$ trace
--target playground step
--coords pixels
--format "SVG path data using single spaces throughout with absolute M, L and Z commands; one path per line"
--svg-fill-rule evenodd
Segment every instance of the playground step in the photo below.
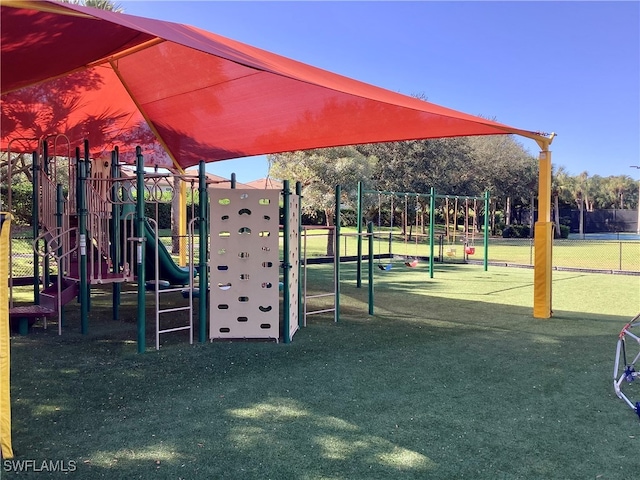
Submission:
M 61 287 L 60 296 L 58 296 L 58 288 L 56 283 L 40 292 L 40 306 L 51 309 L 57 313 L 58 305 L 65 305 L 77 297 L 78 290 L 78 286 L 76 283 L 68 281 L 64 281 Z
M 11 330 L 22 335 L 26 335 L 31 327 L 38 318 L 43 318 L 57 315 L 57 311 L 42 305 L 26 305 L 10 308 L 9 313 Z
M 75 299 L 78 291 L 78 287 L 76 283 L 64 281 L 62 282 L 60 295 L 58 295 L 58 285 L 54 284 L 44 289 L 40 293 L 40 305 L 27 305 L 10 308 L 9 313 L 11 330 L 25 336 L 38 318 L 47 318 L 57 316 L 59 304 L 64 305 Z

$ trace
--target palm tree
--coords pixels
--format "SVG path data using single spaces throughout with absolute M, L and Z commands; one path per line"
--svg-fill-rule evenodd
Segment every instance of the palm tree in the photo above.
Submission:
M 58 0 L 64 3 L 66 3 L 91 7 L 98 9 L 120 13 L 124 12 L 124 9 L 121 5 L 110 0 Z
M 588 172 L 584 171 L 574 178 L 571 184 L 571 192 L 578 207 L 579 215 L 579 232 L 580 236 L 584 236 L 584 207 L 586 200 L 588 197 L 587 191 L 588 187 L 588 179 L 589 177 Z
M 564 167 L 560 166 L 552 175 L 552 191 L 554 215 L 554 226 L 556 239 L 561 236 L 560 226 L 559 203 L 559 199 L 566 191 L 570 182 L 570 176 Z

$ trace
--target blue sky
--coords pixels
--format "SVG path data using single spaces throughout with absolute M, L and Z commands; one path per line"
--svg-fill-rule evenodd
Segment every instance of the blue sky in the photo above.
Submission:
M 628 175 L 638 179 L 639 171 L 629 166 L 640 165 L 640 1 L 577 2 L 537 1 L 490 2 L 486 1 L 413 2 L 269 1 L 252 2 L 244 1 L 155 1 L 119 1 L 126 13 L 193 25 L 328 70 L 407 95 L 422 94 L 431 102 L 468 113 L 494 118 L 500 122 L 523 129 L 558 133 L 551 147 L 554 164 L 563 166 L 573 175 L 586 170 L 590 175 Z M 236 171 L 238 180 L 243 183 L 267 175 L 267 164 L 264 157 L 210 163 L 209 170 L 225 177 Z M 539 148 L 532 140 L 522 139 L 522 144 L 536 156 Z

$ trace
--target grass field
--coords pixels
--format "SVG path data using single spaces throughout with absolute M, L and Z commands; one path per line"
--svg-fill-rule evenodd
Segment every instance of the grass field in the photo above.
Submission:
M 167 335 L 161 350 L 135 354 L 135 294 L 124 294 L 121 321 L 111 320 L 109 290 L 97 290 L 93 296 L 89 335 L 78 334 L 78 308 L 69 307 L 64 336 L 36 325 L 29 336 L 12 337 L 13 444 L 17 459 L 75 461 L 75 472 L 17 474 L 4 467 L 3 478 L 214 479 L 521 479 L 629 479 L 637 477 L 640 424 L 637 416 L 612 391 L 612 372 L 617 335 L 625 323 L 640 310 L 640 276 L 554 272 L 554 318 L 540 321 L 531 317 L 533 271 L 526 269 L 441 265 L 430 280 L 423 264 L 412 270 L 397 266 L 387 273 L 375 269 L 375 316 L 367 316 L 367 288 L 356 289 L 354 264 L 344 264 L 342 278 L 341 321 L 335 325 L 330 314 L 314 316 L 289 345 L 258 342 L 228 342 L 187 345 L 184 333 Z M 315 294 L 330 289 L 331 265 L 309 266 L 309 285 Z M 152 345 L 153 331 L 148 327 L 148 345 Z
M 553 264 L 560 267 L 602 270 L 615 270 L 640 272 L 640 241 L 614 241 L 555 240 L 553 251 Z M 533 265 L 535 254 L 533 239 L 513 239 L 489 238 L 489 262 L 529 265 Z M 429 241 L 428 237 L 419 236 L 417 245 L 414 237 L 405 241 L 398 228 L 394 233 L 391 251 L 394 255 L 410 257 L 428 257 L 430 253 Z M 444 262 L 463 262 L 464 245 L 458 236 L 455 241 L 442 241 Z M 322 230 L 310 231 L 307 249 L 309 256 L 320 256 L 326 254 L 326 233 Z M 388 231 L 374 232 L 374 255 L 389 254 Z M 341 237 L 340 254 L 344 256 L 357 255 L 357 239 L 352 236 Z M 476 236 L 472 242 L 476 252 L 469 259 L 481 261 L 484 257 L 483 239 Z M 343 228 L 341 233 L 352 234 L 356 232 L 354 228 Z M 435 241 L 435 256 L 439 254 L 438 236 Z M 455 256 L 447 256 L 447 251 L 455 249 Z M 366 241 L 363 241 L 363 253 L 367 252 Z

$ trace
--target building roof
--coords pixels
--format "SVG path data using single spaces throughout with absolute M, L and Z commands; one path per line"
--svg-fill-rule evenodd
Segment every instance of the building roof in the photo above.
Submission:
M 205 174 L 208 186 L 214 188 L 230 188 L 231 180 L 221 176 L 206 172 Z M 198 167 L 193 167 L 185 170 L 185 174 L 189 176 L 194 176 L 196 182 L 198 178 Z M 256 188 L 244 183 L 236 182 L 236 188 L 240 189 L 251 188 Z
M 251 188 L 262 189 L 276 189 L 280 190 L 283 188 L 283 184 L 279 181 L 268 177 L 267 178 L 263 178 L 248 182 L 245 184 Z

